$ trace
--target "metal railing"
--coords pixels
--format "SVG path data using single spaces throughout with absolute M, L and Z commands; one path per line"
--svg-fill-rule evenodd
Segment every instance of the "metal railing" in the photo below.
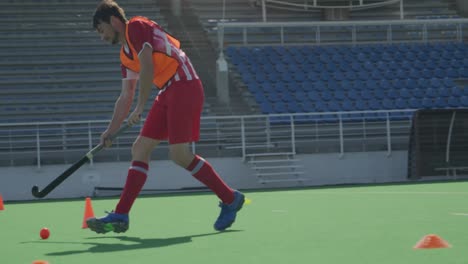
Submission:
M 218 23 L 218 41 L 220 51 L 223 51 L 225 42 L 230 44 L 249 45 L 268 45 L 275 44 L 279 45 L 290 44 L 326 44 L 330 43 L 335 44 L 354 44 L 374 42 L 384 42 L 388 43 L 397 42 L 411 42 L 446 41 L 462 41 L 467 32 L 465 32 L 468 19 L 461 18 L 459 19 L 424 19 L 402 20 L 358 21 L 337 21 L 315 22 L 238 22 Z
M 245 158 L 247 154 L 281 152 L 288 152 L 302 154 L 332 152 L 342 156 L 347 152 L 380 150 L 387 151 L 389 156 L 394 149 L 406 149 L 411 123 L 411 115 L 414 110 L 394 110 L 390 111 L 362 111 L 327 113 L 303 113 L 289 114 L 207 117 L 202 117 L 201 128 L 201 137 L 199 142 L 192 144 L 192 150 L 207 157 L 238 157 Z M 33 165 L 39 168 L 46 164 L 60 164 L 73 162 L 98 143 L 101 132 L 105 130 L 108 121 L 104 120 L 91 121 L 0 124 L 0 166 L 8 166 Z M 135 126 L 115 140 L 112 148 L 94 158 L 100 161 L 110 161 L 129 160 L 132 143 L 138 134 L 141 126 Z M 167 151 L 158 151 L 153 158 L 167 159 Z M 164 143 L 157 149 L 167 149 L 168 145 Z

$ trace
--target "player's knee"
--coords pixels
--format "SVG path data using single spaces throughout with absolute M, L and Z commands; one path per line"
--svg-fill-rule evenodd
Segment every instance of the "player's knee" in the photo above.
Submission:
M 131 149 L 132 157 L 135 160 L 148 160 L 153 148 L 150 147 L 146 144 L 139 140 L 136 140 L 133 144 Z
M 175 147 L 171 147 L 169 152 L 169 156 L 172 161 L 176 164 L 184 168 L 188 167 L 193 159 L 194 158 L 194 154 L 190 152 L 188 148 Z

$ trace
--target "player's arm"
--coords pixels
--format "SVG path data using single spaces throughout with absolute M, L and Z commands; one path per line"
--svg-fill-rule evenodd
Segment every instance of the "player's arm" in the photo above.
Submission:
M 114 105 L 114 110 L 112 118 L 109 124 L 107 129 L 101 136 L 101 143 L 105 143 L 107 147 L 111 145 L 111 142 L 106 139 L 118 130 L 125 119 L 127 117 L 131 107 L 135 93 L 138 76 L 138 74 L 127 70 L 128 71 L 127 76 L 122 79 L 122 86 L 120 94 L 116 101 Z
M 153 59 L 152 55 L 153 51 L 152 47 L 149 45 L 144 45 L 138 56 L 140 61 L 139 94 L 135 108 L 134 112 L 129 116 L 129 122 L 132 124 L 139 122 L 140 117 L 144 110 L 144 107 L 150 96 L 153 86 L 153 80 L 154 70 Z
M 121 125 L 129 113 L 133 100 L 135 94 L 137 79 L 133 79 L 123 78 L 122 81 L 122 88 L 119 96 L 115 103 L 113 116 L 108 128 L 108 130 L 112 131 L 116 131 Z

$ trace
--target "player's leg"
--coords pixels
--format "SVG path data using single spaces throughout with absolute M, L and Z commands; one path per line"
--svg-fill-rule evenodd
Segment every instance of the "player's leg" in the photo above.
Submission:
M 159 100 L 156 99 L 147 117 L 144 125 L 140 134 L 135 141 L 132 147 L 132 162 L 128 172 L 126 182 L 119 201 L 114 212 L 108 213 L 107 216 L 100 218 L 91 218 L 87 220 L 88 227 L 93 231 L 100 233 L 105 233 L 112 231 L 119 233 L 127 231 L 129 224 L 129 219 L 128 215 L 135 200 L 138 196 L 147 178 L 148 166 L 152 152 L 157 146 L 161 140 L 167 138 L 167 130 L 165 124 L 165 118 L 166 114 L 164 109 Z
M 198 155 L 193 154 L 191 151 L 188 143 L 181 143 L 177 144 L 172 144 L 169 146 L 171 159 L 177 164 L 191 173 L 193 177 L 200 181 L 217 195 L 221 201 L 219 205 L 221 208 L 221 212 L 214 225 L 215 230 L 224 230 L 232 225 L 236 219 L 237 213 L 243 206 L 245 199 L 244 195 L 238 191 L 230 188 L 222 179 L 215 170 L 210 163 Z
M 119 233 L 127 231 L 129 227 L 129 213 L 134 202 L 141 191 L 147 179 L 148 165 L 152 150 L 158 145 L 160 141 L 141 136 L 138 136 L 132 147 L 132 162 L 128 172 L 127 179 L 120 197 L 120 199 L 114 211 L 109 213 L 105 216 L 100 218 L 93 218 L 87 219 L 88 228 L 97 233 L 105 233 L 112 231 Z
M 236 217 L 237 211 L 241 209 L 244 202 L 244 195 L 241 193 L 230 188 L 221 178 L 208 161 L 199 156 L 192 153 L 190 149 L 189 142 L 198 141 L 200 133 L 200 120 L 203 104 L 203 88 L 200 81 L 196 80 L 194 81 L 176 83 L 177 87 L 170 87 L 173 89 L 166 91 L 169 95 L 168 99 L 173 101 L 168 103 L 168 112 L 167 120 L 170 157 L 175 163 L 189 171 L 194 177 L 205 185 L 215 193 L 221 200 L 220 206 L 222 209 L 220 215 L 215 223 L 215 230 L 223 230 L 232 225 Z

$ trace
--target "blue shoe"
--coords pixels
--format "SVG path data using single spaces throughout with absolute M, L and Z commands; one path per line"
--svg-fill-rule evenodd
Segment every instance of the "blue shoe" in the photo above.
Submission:
M 129 219 L 128 214 L 119 214 L 112 212 L 105 212 L 109 214 L 105 217 L 99 218 L 90 218 L 86 220 L 88 227 L 93 231 L 97 233 L 103 234 L 112 231 L 117 233 L 121 233 L 127 231 L 129 227 Z
M 220 202 L 219 206 L 221 207 L 221 211 L 214 225 L 215 230 L 222 231 L 231 226 L 234 222 L 236 218 L 237 213 L 242 207 L 245 201 L 245 196 L 241 193 L 238 191 L 234 191 L 234 201 L 230 204 L 225 204 Z

